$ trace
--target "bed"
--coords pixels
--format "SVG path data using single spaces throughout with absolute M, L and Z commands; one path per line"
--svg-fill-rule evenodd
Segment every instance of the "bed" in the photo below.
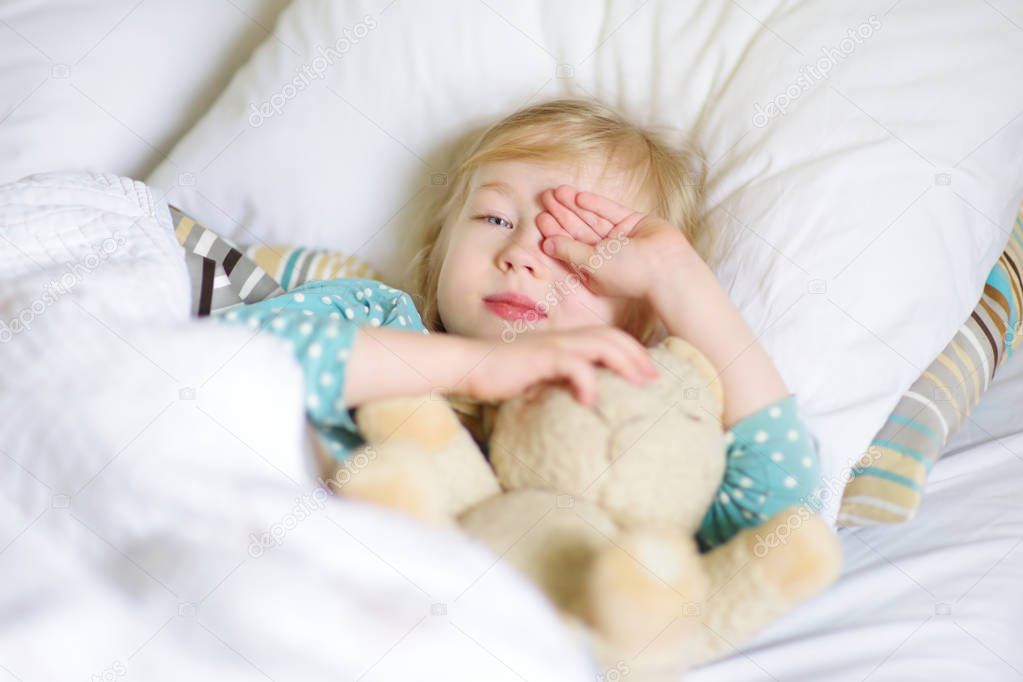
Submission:
M 141 357 L 114 345 L 78 361 L 123 362 L 167 391 L 144 399 L 103 394 L 95 385 L 102 375 L 84 372 L 63 398 L 88 403 L 98 391 L 123 409 L 118 423 L 104 422 L 106 450 L 97 450 L 80 470 L 43 469 L 17 454 L 26 450 L 9 414 L 1 461 L 7 482 L 0 506 L 0 673 L 13 681 L 132 676 L 142 679 L 389 679 L 587 680 L 614 672 L 594 670 L 588 654 L 559 626 L 555 613 L 534 588 L 481 547 L 458 535 L 424 529 L 396 515 L 345 500 L 302 500 L 300 488 L 280 481 L 309 475 L 302 462 L 285 457 L 284 441 L 301 438 L 301 413 L 261 423 L 240 410 L 174 417 L 172 434 L 161 421 L 212 389 L 228 392 L 232 373 L 259 366 L 277 386 L 296 387 L 295 368 L 275 361 L 277 349 L 257 342 L 248 346 L 239 367 L 223 369 L 227 356 L 211 357 L 203 368 L 209 387 L 178 372 L 171 383 Z M 1023 506 L 1016 498 L 1023 485 L 1023 358 L 1013 357 L 930 474 L 922 507 L 910 524 L 839 530 L 845 563 L 838 584 L 767 629 L 734 654 L 692 672 L 690 680 L 812 680 L 1015 679 L 1023 677 L 1019 632 L 1023 629 Z M 141 178 L 166 157 L 173 143 L 214 100 L 251 49 L 267 37 L 284 2 L 192 3 L 186 11 L 168 1 L 110 3 L 101 13 L 71 0 L 61 3 L 29 2 L 0 9 L 4 82 L 0 103 L 0 184 L 39 171 L 85 166 Z M 260 536 L 282 522 L 297 504 L 313 519 L 266 544 Z M 150 338 L 154 348 L 185 353 L 206 340 L 183 335 L 172 340 Z M 247 559 L 227 544 L 228 530 L 248 529 Z M 142 495 L 165 502 L 165 516 L 148 514 Z M 212 447 L 225 456 L 222 466 L 209 467 L 201 454 Z M 198 11 L 210 17 L 198 34 L 188 16 Z M 76 478 L 70 497 L 54 481 Z M 198 465 L 205 483 L 182 473 Z M 172 451 L 161 445 L 190 430 Z M 270 391 L 249 398 L 275 404 Z

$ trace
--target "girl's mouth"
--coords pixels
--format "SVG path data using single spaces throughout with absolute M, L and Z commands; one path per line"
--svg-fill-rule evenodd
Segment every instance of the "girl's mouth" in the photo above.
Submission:
M 544 319 L 548 316 L 541 311 L 535 301 L 526 296 L 513 292 L 504 292 L 495 295 L 484 297 L 483 302 L 489 310 L 503 319 L 510 320 L 524 320 L 536 321 Z
M 490 311 L 506 320 L 515 320 L 526 319 L 535 321 L 545 319 L 547 316 L 539 312 L 534 308 L 529 308 L 497 301 L 485 301 L 485 305 Z

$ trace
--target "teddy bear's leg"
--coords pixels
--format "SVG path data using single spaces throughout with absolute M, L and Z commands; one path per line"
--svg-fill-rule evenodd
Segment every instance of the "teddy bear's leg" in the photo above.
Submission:
M 647 664 L 676 660 L 698 625 L 698 606 L 706 600 L 709 583 L 704 571 L 693 539 L 671 532 L 646 530 L 624 532 L 614 543 L 598 553 L 587 575 L 587 619 L 599 634 L 603 647 L 611 657 L 629 660 L 639 657 Z
M 711 579 L 709 595 L 702 609 L 701 621 L 690 664 L 695 664 L 732 652 L 766 625 L 782 616 L 800 602 L 822 591 L 836 579 L 840 569 L 841 548 L 833 532 L 818 516 L 805 507 L 795 506 L 782 511 L 759 527 L 744 530 L 727 543 L 702 556 L 703 569 Z
M 444 400 L 427 395 L 408 398 L 399 398 L 369 402 L 357 407 L 355 420 L 364 439 L 370 443 L 382 443 L 391 439 L 402 440 L 418 444 L 428 451 L 438 451 L 446 447 L 457 437 L 460 427 L 457 417 Z
M 331 490 L 345 496 L 396 510 L 433 525 L 449 526 L 453 521 L 447 510 L 442 490 L 436 482 L 432 464 L 432 454 L 411 443 L 398 441 L 389 441 L 379 445 L 364 445 L 353 451 L 345 461 L 335 463 L 331 477 L 327 482 Z

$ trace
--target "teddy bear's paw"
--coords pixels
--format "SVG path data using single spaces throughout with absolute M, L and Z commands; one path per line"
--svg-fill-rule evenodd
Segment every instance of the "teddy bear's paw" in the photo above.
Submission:
M 699 624 L 699 615 L 708 590 L 708 581 L 700 563 L 697 550 L 691 539 L 664 533 L 645 532 L 628 534 L 597 554 L 587 575 L 587 618 L 605 641 L 622 652 L 634 655 L 653 646 L 654 650 L 678 648 Z
M 752 532 L 743 533 L 748 549 L 760 564 L 761 572 L 778 592 L 792 604 L 813 596 L 835 581 L 840 570 L 841 558 L 841 547 L 834 533 L 820 517 L 801 507 L 792 507 L 773 516 Z
M 371 443 L 383 443 L 394 440 L 416 444 L 430 451 L 438 451 L 448 446 L 461 430 L 461 424 L 446 400 L 438 396 L 423 395 L 415 397 L 373 401 L 360 406 L 356 411 L 355 420 L 364 439 Z
M 343 475 L 345 470 L 341 464 L 335 477 L 336 489 L 342 495 L 401 512 L 432 525 L 443 526 L 452 525 L 453 521 L 445 509 L 443 498 L 437 486 L 432 483 L 433 479 L 424 469 L 430 454 L 405 444 L 390 443 L 380 446 L 364 446 L 353 452 L 352 461 L 359 461 L 360 455 L 368 462 L 366 466 Z

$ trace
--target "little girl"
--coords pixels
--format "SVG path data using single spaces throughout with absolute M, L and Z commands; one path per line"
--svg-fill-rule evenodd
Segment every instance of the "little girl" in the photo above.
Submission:
M 696 152 L 669 144 L 658 133 L 633 125 L 608 106 L 582 99 L 559 99 L 520 110 L 487 129 L 458 163 L 423 232 L 409 288 L 420 303 L 418 310 L 409 294 L 369 279 L 340 279 L 309 282 L 281 296 L 219 314 L 222 319 L 257 326 L 289 340 L 306 376 L 307 413 L 340 459 L 362 443 L 351 412 L 365 401 L 435 392 L 486 401 L 506 400 L 538 382 L 565 381 L 582 404 L 593 405 L 597 365 L 607 366 L 640 386 L 658 374 L 646 349 L 668 334 L 682 337 L 701 350 L 716 368 L 723 387 L 727 461 L 721 487 L 697 534 L 702 547 L 711 548 L 793 504 L 808 503 L 819 482 L 818 448 L 777 370 L 694 246 L 710 242 L 699 218 L 703 175 Z

